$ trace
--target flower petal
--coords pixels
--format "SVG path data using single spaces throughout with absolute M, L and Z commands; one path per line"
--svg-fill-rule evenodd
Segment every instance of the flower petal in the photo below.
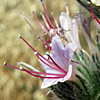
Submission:
M 73 39 L 71 32 L 71 29 L 72 21 L 70 17 L 69 17 L 67 13 L 63 12 L 62 12 L 59 18 L 60 20 L 61 27 L 63 28 L 65 32 L 65 36 L 70 43 L 71 41 L 72 43 Z
M 59 52 L 63 52 L 61 51 L 65 49 L 64 48 L 63 44 L 58 35 L 56 35 L 52 38 L 51 49 L 52 49 L 52 53 L 55 53 L 59 51 Z
M 51 42 L 52 46 L 51 44 L 52 48 L 51 46 L 53 54 L 52 55 L 53 60 L 59 65 L 62 69 L 67 70 L 68 61 L 65 59 L 64 54 L 64 47 L 61 40 L 60 39 L 58 35 L 55 35 L 52 39 L 52 44 Z
M 71 28 L 71 32 L 72 42 L 75 43 L 76 46 L 80 48 L 80 45 L 78 33 L 78 26 L 75 19 L 72 20 Z
M 57 79 L 44 79 L 42 84 L 41 89 L 44 89 L 53 85 L 57 84 L 59 80 Z
M 68 45 L 66 46 L 64 52 L 64 56 L 69 60 L 67 61 L 71 61 L 74 51 L 77 49 L 76 45 L 73 43 L 68 43 L 70 44 L 66 44 Z
M 56 70 L 46 65 L 46 64 L 39 60 L 39 61 L 44 69 L 46 73 L 58 74 L 62 74 L 60 70 Z M 46 58 L 49 56 L 45 55 L 43 56 Z M 50 78 L 50 75 L 49 76 Z M 52 76 L 51 75 L 51 77 L 52 77 Z
M 59 81 L 60 82 L 64 82 L 70 79 L 72 74 L 72 65 L 70 63 L 68 70 L 68 72 L 64 78 L 60 78 Z
M 72 65 L 70 63 L 67 75 L 63 78 L 55 79 L 44 79 L 42 84 L 41 89 L 43 89 L 49 87 L 58 83 L 59 82 L 64 82 L 70 79 L 72 74 Z

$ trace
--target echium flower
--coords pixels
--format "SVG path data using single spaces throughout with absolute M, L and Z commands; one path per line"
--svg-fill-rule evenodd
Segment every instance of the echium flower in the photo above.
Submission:
M 38 57 L 39 61 L 44 69 L 45 73 L 44 73 L 32 68 L 31 66 L 25 63 L 21 62 L 18 63 L 19 67 L 20 66 L 19 68 L 11 65 L 7 63 L 4 64 L 6 65 L 16 69 L 27 72 L 28 73 L 33 76 L 38 77 L 42 79 L 44 79 L 41 88 L 46 88 L 56 84 L 59 82 L 65 82 L 65 81 L 73 79 L 75 76 L 75 68 L 73 68 L 73 66 L 71 62 L 71 60 L 73 56 L 74 51 L 80 46 L 76 45 L 79 44 L 78 35 L 78 27 L 76 22 L 75 19 L 73 20 L 69 17 L 69 13 L 67 5 L 66 6 L 65 4 L 67 13 L 61 13 L 60 18 L 61 28 L 58 24 L 56 18 L 52 15 L 55 22 L 55 28 L 54 26 L 49 18 L 44 5 L 43 1 L 41 0 L 42 5 L 45 15 L 44 17 L 43 13 L 41 14 L 45 24 L 46 24 L 46 29 L 39 20 L 34 11 L 33 14 L 37 22 L 41 29 L 43 29 L 44 32 L 47 33 L 51 40 L 49 42 L 44 40 L 38 33 L 31 25 L 26 18 L 25 20 L 34 31 L 39 37 L 41 40 L 49 50 L 50 54 L 48 53 L 47 52 L 45 56 L 42 55 L 33 48 L 21 35 L 17 36 L 21 39 L 33 50 L 35 55 Z M 66 41 L 67 41 L 67 43 L 65 47 L 61 40 L 62 39 Z M 70 34 L 70 37 L 65 37 L 67 36 L 67 31 L 71 33 L 68 33 L 69 36 Z M 21 66 L 24 66 L 31 70 L 31 71 L 26 69 L 23 67 Z M 65 19 L 65 23 L 63 25 L 63 23 Z M 70 39 L 70 40 L 67 39 L 71 38 Z M 66 28 L 63 27 L 65 26 Z M 75 32 L 76 34 L 73 33 Z M 60 31 L 61 30 L 63 31 Z
M 90 56 L 84 49 L 83 51 L 82 47 L 81 47 L 78 35 L 78 25 L 77 20 L 74 16 L 74 19 L 71 19 L 69 15 L 69 12 L 68 7 L 65 3 L 66 8 L 66 12 L 62 12 L 59 18 L 60 22 L 60 25 L 58 24 L 56 19 L 54 15 L 52 13 L 52 17 L 55 23 L 55 25 L 53 25 L 51 20 L 50 20 L 43 2 L 43 0 L 41 0 L 42 6 L 44 11 L 44 15 L 42 12 L 41 15 L 42 17 L 46 26 L 45 28 L 38 18 L 35 12 L 33 12 L 33 14 L 37 22 L 39 27 L 44 31 L 44 33 L 48 35 L 49 39 L 46 41 L 41 37 L 39 33 L 35 30 L 29 22 L 28 20 L 32 21 L 26 16 L 25 15 L 25 20 L 32 29 L 38 36 L 39 38 L 44 44 L 48 49 L 48 52 L 46 52 L 46 55 L 42 55 L 34 48 L 20 35 L 18 37 L 22 40 L 32 49 L 34 53 L 37 57 L 43 68 L 45 72 L 42 72 L 34 68 L 30 65 L 23 62 L 19 62 L 18 65 L 21 67 L 16 67 L 5 62 L 4 64 L 10 67 L 26 72 L 31 75 L 42 79 L 43 82 L 41 88 L 43 89 L 49 87 L 50 87 L 52 91 L 56 94 L 56 96 L 62 100 L 100 100 L 100 54 L 100 43 L 97 41 L 98 42 L 97 47 L 99 48 L 98 52 L 97 50 L 96 52 L 94 48 L 91 49 L 94 49 L 95 52 L 91 52 Z M 95 15 L 92 8 L 90 4 L 88 4 L 88 8 L 89 6 L 94 17 L 100 25 L 100 22 Z M 85 25 L 83 29 L 86 31 L 86 27 Z M 93 47 L 95 47 L 94 44 Z
M 47 55 L 43 56 L 34 49 L 23 37 L 19 36 L 34 52 L 38 58 L 43 67 L 45 71 L 45 73 L 41 72 L 34 71 L 30 71 L 23 68 L 22 67 L 22 66 L 19 67 L 21 68 L 18 68 L 9 64 L 4 63 L 6 64 L 6 65 L 22 71 L 24 71 L 36 77 L 43 78 L 43 80 L 44 78 L 43 83 L 41 88 L 45 88 L 50 87 L 50 86 L 58 83 L 59 82 L 63 82 L 68 80 L 73 76 L 74 76 L 73 70 L 71 62 L 71 59 L 76 48 L 74 44 L 73 43 L 69 43 L 64 49 L 64 47 L 58 35 L 55 35 L 52 40 L 51 45 L 52 50 L 52 54 L 47 53 Z M 21 62 L 17 63 L 20 65 L 26 65 L 27 67 L 27 65 Z

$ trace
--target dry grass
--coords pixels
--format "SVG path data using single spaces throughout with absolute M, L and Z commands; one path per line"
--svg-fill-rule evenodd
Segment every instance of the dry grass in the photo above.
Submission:
M 21 61 L 29 63 L 31 65 L 40 69 L 40 65 L 36 57 L 33 53 L 32 50 L 28 49 L 30 48 L 24 44 L 21 40 L 17 38 L 18 34 L 22 34 L 22 36 L 28 40 L 32 45 L 36 49 L 43 54 L 44 54 L 46 50 L 44 50 L 43 45 L 40 40 L 37 39 L 35 34 L 25 22 L 23 19 L 23 17 L 19 15 L 19 12 L 21 12 L 28 16 L 34 20 L 33 15 L 32 17 L 31 11 L 34 10 L 40 17 L 39 13 L 39 12 L 43 11 L 42 8 L 41 4 L 39 0 L 2 0 L 0 4 L 0 100 L 51 100 L 50 96 L 46 96 L 46 94 L 48 90 L 41 90 L 40 88 L 41 84 L 41 80 L 38 79 L 31 76 L 26 73 L 18 71 L 19 70 L 14 70 L 10 68 L 4 66 L 3 63 L 5 61 L 9 62 L 11 64 L 16 66 L 16 63 Z M 54 0 L 56 1 L 50 0 L 44 0 L 44 2 L 46 5 L 48 13 L 52 12 L 51 11 L 55 12 L 55 15 L 58 21 L 61 10 L 62 11 L 65 11 L 64 2 L 67 2 L 64 0 Z M 67 0 L 68 2 L 69 7 L 71 15 L 72 16 L 75 14 L 78 8 L 77 8 L 77 4 L 75 4 L 75 0 Z M 34 24 L 34 27 L 41 33 L 39 34 L 43 34 L 44 33 L 39 30 Z M 39 17 L 41 21 L 42 21 L 41 18 Z M 73 9 L 75 9 L 76 7 L 76 10 Z

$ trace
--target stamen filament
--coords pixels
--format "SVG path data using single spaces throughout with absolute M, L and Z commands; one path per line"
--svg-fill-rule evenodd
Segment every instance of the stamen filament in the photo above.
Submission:
M 37 77 L 42 78 L 54 79 L 63 78 L 65 75 L 56 74 L 46 73 L 39 72 L 29 71 L 21 67 L 21 69 L 16 67 L 9 64 L 4 64 L 6 65 L 15 69 L 16 69 L 27 72 L 28 73 L 33 76 Z M 53 77 L 48 77 L 44 76 L 36 75 L 35 74 L 39 74 L 48 75 L 56 75 Z M 32 73 L 36 73 L 34 74 L 32 74 Z M 59 77 L 54 77 L 57 76 Z
M 47 28 L 50 32 L 50 30 L 51 29 L 44 15 L 41 13 L 41 15 Z
M 33 76 L 41 78 L 45 78 L 52 79 L 56 79 L 63 78 L 65 76 L 55 77 L 51 77 L 41 76 L 33 74 L 29 71 L 25 69 L 21 70 L 24 71 L 28 73 Z
M 67 4 L 68 3 L 65 3 L 66 10 L 68 17 L 69 15 L 69 10 Z
M 60 70 L 66 74 L 68 73 L 60 67 L 59 68 L 59 64 L 58 66 L 55 61 L 54 61 L 50 55 L 47 56 L 52 60 L 52 61 Z
M 44 46 L 45 44 L 50 51 L 51 49 L 51 48 L 47 43 L 39 34 L 31 25 L 27 20 L 26 18 L 25 20 L 29 25 L 35 33 L 39 36 L 40 40 L 44 43 Z M 34 51 L 35 49 L 23 38 L 21 39 L 24 40 L 25 43 L 30 45 L 32 49 L 33 48 L 34 50 L 33 51 L 35 52 L 37 51 Z M 20 38 L 21 38 L 21 37 L 20 36 Z
M 58 69 L 57 66 L 55 64 L 46 59 L 43 60 L 37 55 L 39 59 L 40 60 L 49 67 L 56 70 L 60 71 L 59 67 Z M 43 57 L 42 56 L 42 58 L 43 58 Z M 53 68 L 53 66 L 54 66 L 54 67 Z
M 25 40 L 21 35 L 20 38 L 31 48 L 34 52 L 38 52 Z
M 46 29 L 39 20 L 36 14 L 33 12 L 33 14 L 36 20 L 42 29 L 46 32 L 48 31 Z
M 44 5 L 43 0 L 41 0 L 43 9 L 46 17 L 51 27 L 54 28 L 54 27 L 49 18 Z
M 41 72 L 29 71 L 31 73 L 43 75 L 47 75 L 60 76 L 66 76 L 63 74 L 58 74 L 46 73 Z
M 92 13 L 92 14 L 96 20 L 99 24 L 100 26 L 100 22 L 94 13 L 94 12 L 90 3 L 89 4 L 90 9 Z
M 39 53 L 36 54 L 37 56 L 41 61 L 50 67 L 54 69 L 59 70 L 56 67 L 52 67 L 54 64 L 48 60 Z M 23 37 L 20 36 L 20 37 L 35 52 L 38 52 Z M 48 64 L 46 62 L 48 62 Z M 40 57 L 42 57 L 40 58 Z M 41 59 L 41 58 L 43 58 Z M 42 59 L 44 59 L 42 60 Z M 43 61 L 43 60 L 45 60 Z
M 55 17 L 53 13 L 51 13 L 52 16 L 54 21 L 57 28 L 59 28 L 59 26 Z
M 20 70 L 20 69 L 14 66 L 7 63 L 6 66 L 8 66 L 18 70 Z

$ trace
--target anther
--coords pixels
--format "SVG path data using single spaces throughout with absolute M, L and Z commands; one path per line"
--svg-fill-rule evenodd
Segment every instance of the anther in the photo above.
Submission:
M 19 33 L 18 38 L 21 38 L 21 35 Z
M 5 67 L 7 64 L 5 61 L 4 63 Z
M 51 15 L 54 15 L 54 12 L 51 12 Z
M 68 4 L 65 2 L 64 5 L 65 6 Z
M 40 36 L 37 36 L 37 39 L 40 39 Z
M 22 71 L 23 69 L 23 67 L 21 65 L 19 69 Z
M 44 0 L 39 0 L 42 2 Z
M 33 15 L 34 12 L 35 11 L 31 11 Z
M 39 52 L 34 52 L 35 55 L 39 54 L 37 53 Z
M 40 15 L 43 15 L 42 11 L 41 13 L 40 11 Z
M 88 2 L 86 3 L 91 4 L 91 2 Z
M 46 54 L 48 57 L 50 55 L 47 51 Z

